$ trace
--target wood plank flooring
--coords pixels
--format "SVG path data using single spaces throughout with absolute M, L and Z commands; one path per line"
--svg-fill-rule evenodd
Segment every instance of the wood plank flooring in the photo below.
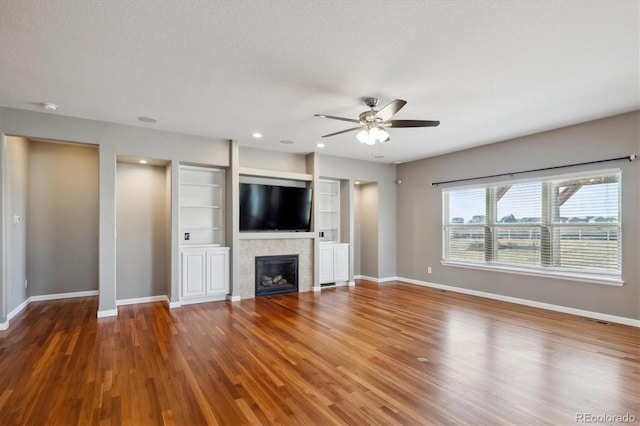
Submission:
M 31 303 L 0 336 L 0 425 L 129 424 L 133 425 L 270 424 L 322 425 L 335 424 L 575 424 L 579 414 L 640 417 L 640 330 L 629 326 L 596 324 L 573 316 L 398 283 L 359 282 L 356 287 L 266 297 L 234 303 L 216 302 L 169 310 L 163 302 L 121 307 L 117 318 L 96 319 L 97 298 L 87 298 Z

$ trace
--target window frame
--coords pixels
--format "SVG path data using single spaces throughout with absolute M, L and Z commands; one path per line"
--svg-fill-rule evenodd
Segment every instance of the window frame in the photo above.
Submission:
M 604 169 L 550 176 L 494 182 L 472 185 L 446 187 L 442 189 L 442 265 L 510 273 L 524 275 L 618 286 L 625 284 L 622 278 L 622 173 L 620 169 Z M 618 190 L 617 198 L 618 222 L 590 223 L 565 223 L 558 221 L 554 214 L 555 201 L 553 187 L 560 180 L 589 179 L 617 174 Z M 553 241 L 554 233 L 559 230 L 577 228 L 608 228 L 616 233 L 618 270 L 611 273 L 601 273 L 594 270 L 584 270 L 566 268 L 554 263 L 554 250 L 559 249 L 558 243 Z M 500 223 L 497 217 L 498 205 L 497 191 L 499 187 L 532 182 L 542 182 L 540 222 Z M 498 230 L 512 230 L 537 229 L 540 236 L 540 261 L 538 265 L 522 265 L 497 261 L 498 250 L 497 237 Z M 450 191 L 474 189 L 484 188 L 486 210 L 484 223 L 449 223 L 449 195 Z M 484 227 L 484 261 L 451 258 L 450 253 L 451 242 L 448 238 L 449 233 L 480 227 Z M 547 243 L 547 250 L 542 250 L 543 238 L 551 238 Z

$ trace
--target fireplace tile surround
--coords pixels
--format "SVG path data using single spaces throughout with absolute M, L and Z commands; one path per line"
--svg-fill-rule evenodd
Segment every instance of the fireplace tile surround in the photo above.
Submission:
M 249 299 L 255 297 L 255 256 L 268 256 L 298 254 L 298 292 L 311 291 L 313 286 L 313 239 L 301 238 L 296 239 L 242 239 L 239 243 L 239 286 L 241 299 Z

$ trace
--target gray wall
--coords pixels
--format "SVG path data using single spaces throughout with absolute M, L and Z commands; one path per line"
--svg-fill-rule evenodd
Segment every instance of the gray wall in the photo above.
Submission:
M 323 155 L 319 155 L 320 168 L 320 176 L 337 179 L 348 179 L 352 187 L 355 180 L 378 183 L 378 218 L 377 229 L 378 233 L 377 252 L 377 272 L 367 276 L 381 279 L 395 277 L 396 273 L 396 169 L 395 165 L 377 163 Z
M 117 300 L 167 295 L 167 222 L 167 218 L 166 177 L 167 171 L 165 167 L 123 163 L 118 163 L 117 167 L 116 206 L 117 235 L 116 254 L 117 269 L 116 280 Z
M 359 185 L 360 189 L 359 205 L 360 219 L 360 274 L 369 277 L 377 277 L 379 266 L 378 251 L 379 244 L 378 213 L 379 209 L 378 184 L 373 183 Z
M 8 312 L 12 311 L 28 299 L 28 290 L 23 286 L 27 275 L 27 225 L 29 170 L 29 141 L 24 138 L 12 137 L 7 139 L 6 146 L 7 159 L 6 182 L 7 193 L 6 197 L 8 217 L 5 224 L 7 239 L 7 282 L 6 291 L 8 303 Z M 21 219 L 21 223 L 15 223 L 14 218 L 17 214 Z
M 354 208 L 353 217 L 354 215 L 353 234 L 353 252 L 354 260 L 353 264 L 354 268 L 353 275 L 362 275 L 361 268 L 360 258 L 361 258 L 360 250 L 361 244 L 361 212 L 360 203 L 361 205 L 360 197 L 361 193 L 359 185 L 354 185 L 354 199 L 353 204 Z
M 239 166 L 241 167 L 261 169 L 284 172 L 305 174 L 312 173 L 307 171 L 306 155 L 302 154 L 289 153 L 270 151 L 261 149 L 245 147 L 239 147 Z
M 27 216 L 28 250 L 28 273 L 30 296 L 98 290 L 98 168 L 98 152 L 95 147 L 33 141 L 29 145 L 29 208 Z
M 618 168 L 622 169 L 622 224 L 623 232 L 622 247 L 623 253 L 622 274 L 625 284 L 621 287 L 460 268 L 440 265 L 442 254 L 442 205 L 441 188 L 429 186 L 431 182 L 502 173 L 611 158 L 632 154 L 640 154 L 640 112 L 634 112 L 609 118 L 423 160 L 400 165 L 397 176 L 404 181 L 398 188 L 398 205 L 397 212 L 398 276 L 413 279 L 613 315 L 636 319 L 640 319 L 640 230 L 640 160 L 614 162 L 595 165 L 574 167 L 542 173 L 534 173 L 521 176 L 553 175 L 578 171 Z M 433 267 L 433 274 L 427 274 L 427 266 Z
M 175 133 L 152 129 L 158 125 L 149 125 L 145 128 L 61 116 L 56 114 L 41 113 L 0 107 L 0 134 L 6 136 L 23 136 L 34 139 L 45 139 L 92 144 L 99 146 L 99 314 L 108 315 L 116 309 L 116 269 L 115 210 L 116 156 L 146 157 L 172 161 L 174 165 L 181 162 L 208 165 L 219 167 L 229 167 L 229 141 L 212 138 Z M 178 287 L 177 276 L 179 256 L 176 232 L 176 236 L 171 246 L 171 280 L 172 296 Z M 3 293 L 0 303 L 0 322 L 6 322 L 7 304 Z M 7 250 L 5 234 L 6 230 L 2 227 L 2 249 L 1 258 L 5 259 Z M 9 214 L 3 201 L 0 217 L 2 223 L 6 225 Z M 4 171 L 6 154 L 4 150 L 0 153 L 0 164 Z M 4 277 L 6 265 L 2 264 L 0 275 Z M 177 197 L 173 197 L 172 204 L 177 204 Z

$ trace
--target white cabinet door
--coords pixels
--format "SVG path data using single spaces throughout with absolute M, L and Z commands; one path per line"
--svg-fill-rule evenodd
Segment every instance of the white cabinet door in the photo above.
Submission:
M 206 276 L 206 252 L 203 250 L 190 250 L 182 253 L 182 298 L 187 298 L 203 296 L 206 294 L 206 288 L 205 284 Z
M 224 249 L 213 249 L 207 251 L 207 294 L 227 294 L 229 290 L 229 271 L 228 250 Z
M 320 265 L 319 278 L 321 284 L 334 282 L 334 252 L 333 245 L 325 244 L 320 244 L 319 255 L 319 261 Z
M 334 263 L 333 267 L 334 271 L 334 282 L 343 282 L 349 280 L 349 255 L 348 244 L 336 244 L 334 247 Z
M 333 244 L 325 243 L 321 243 L 319 250 L 319 276 L 320 284 L 335 283 L 341 283 L 349 280 L 349 244 L 343 243 Z

